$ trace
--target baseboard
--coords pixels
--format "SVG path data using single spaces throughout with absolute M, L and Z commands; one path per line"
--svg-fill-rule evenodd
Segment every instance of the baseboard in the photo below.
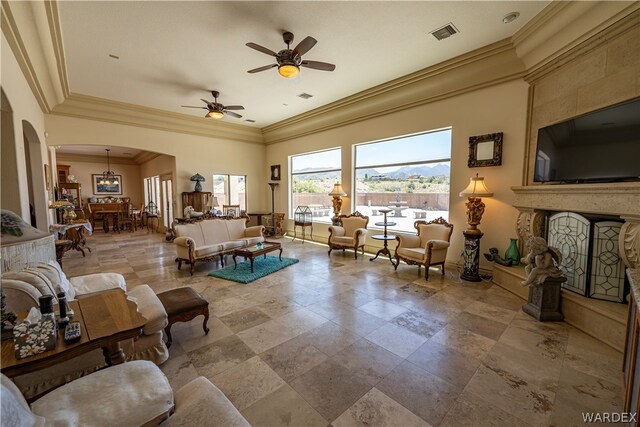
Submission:
M 629 305 L 587 298 L 563 289 L 562 292 L 561 309 L 567 323 L 605 343 L 619 351 L 623 351 L 624 347 L 628 306 Z M 521 286 L 520 282 L 526 279 L 526 275 L 523 266 L 507 267 L 496 264 L 493 271 L 493 282 L 501 287 L 523 299 L 523 303 L 528 299 L 528 287 Z

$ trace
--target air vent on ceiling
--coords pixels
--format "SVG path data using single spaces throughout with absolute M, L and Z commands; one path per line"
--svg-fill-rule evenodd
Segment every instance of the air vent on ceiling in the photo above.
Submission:
M 313 95 L 306 93 L 302 93 L 298 95 L 297 96 L 304 99 L 308 99 L 312 97 L 313 97 Z
M 249 119 L 245 119 L 246 122 L 255 123 L 255 120 Z
M 452 23 L 450 23 L 442 27 L 431 32 L 432 35 L 438 40 L 442 40 L 447 38 L 459 32 Z

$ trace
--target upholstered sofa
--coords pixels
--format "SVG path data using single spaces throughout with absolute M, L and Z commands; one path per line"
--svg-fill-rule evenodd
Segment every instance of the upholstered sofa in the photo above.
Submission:
M 204 377 L 196 378 L 174 393 L 166 377 L 158 367 L 147 361 L 135 361 L 110 367 L 66 384 L 29 404 L 14 383 L 4 375 L 0 376 L 2 418 L 1 427 L 26 426 L 145 426 L 150 427 L 158 425 L 173 427 L 182 426 L 250 426 L 247 421 L 219 389 Z
M 126 291 L 128 297 L 136 302 L 139 311 L 147 320 L 143 330 L 143 335 L 136 340 L 127 340 L 120 343 L 128 360 L 149 360 L 159 365 L 168 359 L 169 354 L 163 339 L 163 329 L 168 323 L 167 314 L 159 299 L 148 285 L 140 285 L 128 291 L 123 275 L 115 273 L 103 273 L 81 276 L 68 279 L 55 260 L 16 271 L 8 271 L 2 275 L 0 283 L 5 299 L 7 310 L 16 313 L 28 311 L 32 307 L 38 307 L 38 298 L 46 294 L 53 295 L 55 304 L 57 292 L 64 291 L 70 301 L 79 295 L 118 287 Z M 98 349 L 48 368 L 14 378 L 24 397 L 30 398 L 65 383 L 95 371 L 106 366 L 102 350 Z
M 264 226 L 246 227 L 246 218 L 236 218 L 221 217 L 206 219 L 192 223 L 174 224 L 174 228 L 178 267 L 180 269 L 183 261 L 190 264 L 190 272 L 192 276 L 196 261 L 211 261 L 218 257 L 224 263 L 223 255 L 231 253 L 236 249 L 251 246 L 264 241 Z

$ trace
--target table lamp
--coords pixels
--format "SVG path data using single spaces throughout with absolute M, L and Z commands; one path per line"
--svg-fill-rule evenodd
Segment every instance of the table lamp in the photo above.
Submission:
M 483 234 L 478 228 L 485 209 L 485 205 L 482 201 L 482 197 L 492 197 L 493 193 L 485 186 L 484 178 L 477 175 L 471 178 L 469 184 L 463 191 L 459 193 L 459 197 L 467 197 L 468 199 L 465 205 L 468 208 L 466 212 L 467 216 L 468 227 L 463 233 L 465 237 L 463 271 L 461 278 L 468 281 L 480 281 L 479 268 L 480 240 Z
M 341 197 L 347 195 L 342 188 L 340 183 L 336 182 L 332 190 L 328 195 L 333 197 L 332 203 L 333 202 L 334 217 L 332 219 L 333 225 L 337 224 L 342 205 L 342 201 Z

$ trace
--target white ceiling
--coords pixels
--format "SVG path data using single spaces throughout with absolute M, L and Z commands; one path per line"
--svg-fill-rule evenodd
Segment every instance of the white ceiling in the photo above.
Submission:
M 484 2 L 385 1 L 371 2 L 350 1 L 266 2 L 219 1 L 209 2 L 163 1 L 59 1 L 58 5 L 70 92 L 203 117 L 205 110 L 181 108 L 182 105 L 204 106 L 200 98 L 211 99 L 210 90 L 220 90 L 219 102 L 228 105 L 243 104 L 242 119 L 226 117 L 222 120 L 232 123 L 263 127 L 327 104 L 374 86 L 511 36 L 550 2 L 506 1 Z M 272 63 L 274 58 L 244 46 L 251 41 L 275 51 L 285 48 L 281 33 L 287 29 L 295 34 L 294 46 L 309 34 L 319 41 L 303 58 L 337 64 L 334 73 L 302 68 L 299 77 L 289 80 L 280 77 L 275 69 L 248 75 L 247 70 Z M 452 22 L 460 33 L 438 42 L 429 32 Z M 521 13 L 520 18 L 509 24 L 502 23 L 502 17 L 513 10 Z M 315 96 L 307 101 L 296 96 L 304 91 Z M 108 54 L 118 55 L 120 59 L 111 59 Z M 245 119 L 256 120 L 253 125 Z

